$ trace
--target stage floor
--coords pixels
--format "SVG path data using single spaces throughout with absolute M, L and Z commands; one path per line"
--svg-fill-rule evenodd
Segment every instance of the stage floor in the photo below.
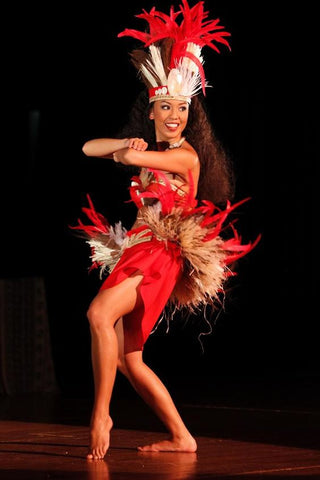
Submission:
M 198 443 L 198 452 L 194 454 L 180 453 L 141 453 L 135 447 L 165 438 L 166 434 L 161 425 L 144 404 L 135 395 L 116 395 L 113 401 L 112 410 L 114 425 L 111 436 L 111 447 L 103 461 L 92 462 L 86 461 L 88 430 L 87 425 L 90 414 L 91 400 L 80 398 L 63 398 L 58 395 L 31 395 L 0 398 L 0 480 L 74 479 L 79 480 L 164 480 L 263 479 L 304 478 L 320 479 L 320 406 L 312 380 L 303 393 L 301 385 L 287 390 L 287 399 L 284 398 L 285 385 L 281 397 L 268 388 L 269 396 L 254 397 L 252 392 L 247 391 L 237 397 L 228 395 L 210 402 L 205 399 L 197 403 L 177 402 L 182 415 Z M 294 391 L 302 396 L 294 399 Z

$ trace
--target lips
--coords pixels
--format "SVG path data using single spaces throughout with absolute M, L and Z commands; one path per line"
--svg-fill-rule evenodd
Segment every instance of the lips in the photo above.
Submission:
M 179 126 L 179 124 L 177 123 L 167 123 L 165 124 L 168 129 L 171 130 L 176 130 Z

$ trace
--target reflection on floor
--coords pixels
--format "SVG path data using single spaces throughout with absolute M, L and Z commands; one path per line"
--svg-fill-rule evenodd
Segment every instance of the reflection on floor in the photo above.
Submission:
M 61 395 L 30 395 L 0 398 L 1 411 L 0 416 L 0 475 L 4 480 L 56 478 L 61 479 L 93 480 L 132 479 L 179 480 L 231 478 L 251 479 L 292 477 L 302 479 L 310 477 L 320 479 L 320 432 L 319 379 L 315 377 L 295 381 L 289 380 L 261 382 L 255 378 L 215 384 L 215 393 L 206 391 L 201 394 L 182 388 L 183 380 L 173 395 L 182 415 L 198 442 L 198 452 L 194 454 L 158 453 L 141 453 L 135 448 L 139 445 L 164 438 L 166 434 L 160 422 L 135 394 L 124 384 L 116 388 L 112 403 L 112 412 L 114 423 L 111 439 L 111 446 L 104 461 L 89 462 L 84 458 L 87 450 L 88 425 L 92 400 L 87 398 L 65 398 Z

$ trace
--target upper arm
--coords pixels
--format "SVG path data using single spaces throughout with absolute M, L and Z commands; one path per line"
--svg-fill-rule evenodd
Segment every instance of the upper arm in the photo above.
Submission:
M 125 154 L 125 163 L 126 163 L 140 167 L 155 169 L 179 174 L 186 177 L 189 170 L 193 170 L 198 162 L 198 157 L 194 151 L 184 148 L 175 149 L 162 152 L 152 151 L 137 151 L 130 148 Z

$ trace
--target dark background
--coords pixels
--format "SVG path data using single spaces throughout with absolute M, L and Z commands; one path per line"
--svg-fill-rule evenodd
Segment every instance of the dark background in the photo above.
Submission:
M 231 34 L 232 53 L 222 47 L 220 55 L 204 48 L 206 78 L 214 88 L 207 88 L 207 103 L 216 132 L 232 156 L 237 176 L 237 200 L 248 196 L 252 199 L 240 208 L 238 227 L 244 241 L 254 240 L 260 232 L 263 237 L 257 248 L 240 262 L 224 312 L 212 320 L 214 331 L 199 342 L 198 335 L 208 327 L 203 315 L 193 316 L 187 321 L 179 316 L 172 322 L 168 334 L 164 324 L 149 339 L 145 349 L 145 358 L 169 384 L 192 387 L 201 385 L 208 389 L 218 378 L 227 380 L 251 377 L 261 379 L 319 375 L 319 363 L 315 301 L 315 227 L 317 220 L 315 209 L 315 124 L 314 113 L 318 92 L 315 70 L 318 56 L 315 45 L 314 10 L 309 1 L 281 11 L 276 2 L 257 3 L 208 0 L 205 4 L 211 18 L 220 17 L 222 23 Z M 92 391 L 90 355 L 90 338 L 86 316 L 86 308 L 101 284 L 96 272 L 88 274 L 89 252 L 84 242 L 75 237 L 69 227 L 75 224 L 89 192 L 97 207 L 112 222 L 122 219 L 125 226 L 129 227 L 136 211 L 128 201 L 128 174 L 109 161 L 89 158 L 82 154 L 81 147 L 87 139 L 100 136 L 112 136 L 126 120 L 130 105 L 142 86 L 129 62 L 128 53 L 135 45 L 131 38 L 117 39 L 117 34 L 126 27 L 142 29 L 145 24 L 133 16 L 156 5 L 167 13 L 171 2 L 145 0 L 109 3 L 91 2 L 72 9 L 56 2 L 20 6 L 17 12 L 6 10 L 5 18 L 10 27 L 4 57 L 2 168 L 2 225 L 1 274 L 3 278 L 41 276 L 45 278 L 53 357 L 59 386 L 66 395 L 89 395 Z

